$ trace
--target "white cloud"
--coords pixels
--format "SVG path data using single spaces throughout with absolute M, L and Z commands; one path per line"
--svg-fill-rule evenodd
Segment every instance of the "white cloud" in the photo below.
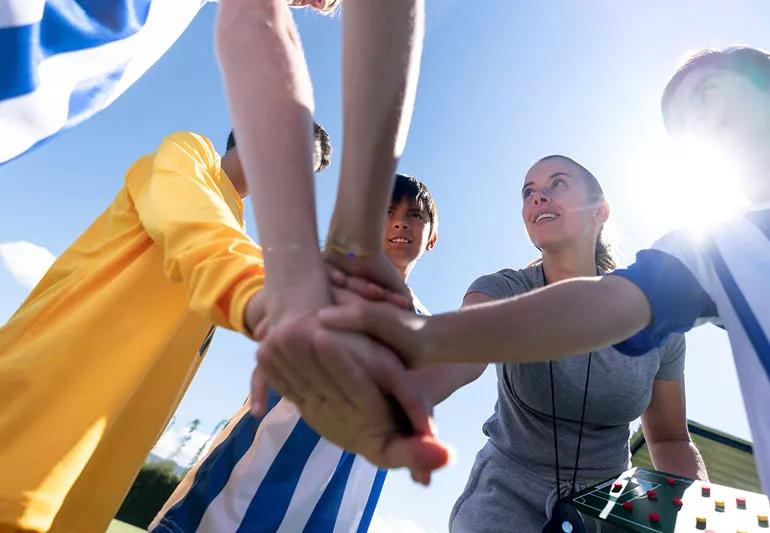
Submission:
M 426 528 L 411 520 L 401 519 L 375 512 L 369 529 L 370 533 L 391 533 L 395 532 L 402 533 L 434 533 L 435 530 Z
M 172 427 L 165 431 L 157 442 L 152 452 L 160 457 L 167 458 L 178 449 L 181 438 L 188 433 L 188 427 Z M 203 444 L 207 442 L 211 436 L 211 434 L 196 430 L 192 434 L 190 439 L 178 455 L 172 458 L 176 462 L 183 466 L 188 466 Z
M 50 267 L 56 258 L 50 251 L 45 248 L 26 241 L 0 243 L 0 262 L 17 282 L 30 289 L 36 285 Z

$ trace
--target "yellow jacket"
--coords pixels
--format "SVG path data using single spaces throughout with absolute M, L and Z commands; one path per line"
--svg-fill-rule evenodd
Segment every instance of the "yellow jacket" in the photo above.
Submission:
M 220 159 L 209 140 L 193 133 L 176 133 L 165 138 L 156 152 L 138 160 L 127 172 L 124 185 L 111 205 L 59 258 L 0 333 L 0 530 L 103 532 L 119 506 L 144 459 L 170 418 L 200 363 L 215 324 L 242 332 L 245 304 L 264 283 L 262 251 L 244 232 L 241 198 L 220 167 Z

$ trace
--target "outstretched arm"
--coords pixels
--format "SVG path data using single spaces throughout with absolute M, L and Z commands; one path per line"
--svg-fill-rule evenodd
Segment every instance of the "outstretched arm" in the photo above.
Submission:
M 330 327 L 364 332 L 389 345 L 412 367 L 438 363 L 533 362 L 562 358 L 619 342 L 644 328 L 651 320 L 650 306 L 644 294 L 634 283 L 618 276 L 607 276 L 603 278 L 584 278 L 568 280 L 520 296 L 430 317 L 417 317 L 380 303 L 362 302 L 343 307 L 324 309 L 321 313 L 322 323 Z
M 404 283 L 382 254 L 383 216 L 390 201 L 397 163 L 404 149 L 415 98 L 423 36 L 424 0 L 357 0 L 344 5 L 344 140 L 340 184 L 334 213 L 327 241 L 327 259 L 345 271 L 369 279 L 389 288 L 398 288 L 406 294 Z M 359 259 L 348 257 L 348 252 Z
M 331 302 L 327 280 L 318 246 L 313 175 L 313 99 L 312 88 L 299 36 L 285 0 L 222 0 L 217 23 L 216 43 L 241 161 L 252 199 L 259 237 L 264 251 L 266 276 L 265 303 L 269 322 L 274 323 L 290 319 Z

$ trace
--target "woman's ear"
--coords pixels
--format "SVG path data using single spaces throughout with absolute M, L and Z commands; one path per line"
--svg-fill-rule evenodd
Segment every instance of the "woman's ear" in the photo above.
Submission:
M 604 224 L 608 220 L 610 213 L 610 208 L 608 203 L 605 199 L 601 199 L 596 207 L 596 211 L 595 215 L 599 224 Z

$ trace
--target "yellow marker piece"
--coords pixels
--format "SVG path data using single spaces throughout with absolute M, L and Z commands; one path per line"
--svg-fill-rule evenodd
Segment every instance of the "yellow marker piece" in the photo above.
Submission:
M 705 525 L 706 521 L 706 517 L 702 515 L 696 517 L 696 523 L 699 525 Z

